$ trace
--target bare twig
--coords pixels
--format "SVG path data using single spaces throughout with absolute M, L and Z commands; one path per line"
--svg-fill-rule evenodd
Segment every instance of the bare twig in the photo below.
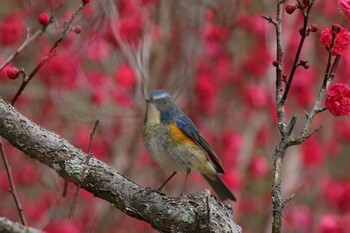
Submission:
M 52 57 L 56 56 L 56 49 L 59 44 L 66 38 L 71 28 L 71 25 L 74 20 L 78 14 L 83 8 L 85 6 L 82 2 L 76 9 L 69 20 L 65 25 L 65 27 L 61 35 L 56 41 L 49 51 L 49 54 L 42 59 L 39 63 L 29 75 L 25 77 L 20 87 L 12 100 L 12 104 L 13 106 L 25 88 L 31 80 L 34 77 L 44 64 L 46 64 Z
M 17 101 L 19 97 L 22 93 L 25 88 L 29 83 L 31 80 L 41 68 L 45 63 L 49 61 L 52 57 L 56 56 L 56 53 L 52 53 L 42 59 L 40 62 L 28 76 L 25 76 L 21 85 L 17 92 L 13 98 L 11 102 L 12 105 L 14 105 L 16 101 Z
M 295 57 L 293 64 L 293 66 L 288 79 L 287 78 L 287 83 L 282 99 L 283 104 L 286 101 L 296 70 L 298 67 L 300 54 L 306 37 L 308 36 L 308 32 L 307 30 L 309 15 L 315 0 L 309 2 L 309 4 L 305 7 L 301 8 L 301 10 L 303 14 L 303 26 L 300 32 L 301 36 L 297 51 Z
M 67 36 L 71 29 L 71 26 L 73 22 L 77 16 L 79 12 L 83 9 L 85 5 L 82 2 L 75 10 L 71 16 L 71 17 L 67 23 L 66 22 L 65 27 L 60 37 L 56 41 L 49 51 L 50 54 L 54 53 L 54 52 L 58 46 Z
M 85 162 L 84 166 L 81 173 L 81 182 L 78 183 L 77 186 L 73 201 L 70 211 L 69 217 L 69 221 L 73 216 L 74 212 L 78 197 L 81 187 L 81 183 L 84 179 L 86 171 L 88 167 L 89 162 L 92 156 L 91 151 L 93 138 L 97 127 L 99 123 L 99 120 L 96 120 L 92 131 L 90 134 L 90 139 L 89 143 L 88 152 Z
M 16 58 L 19 53 L 24 49 L 33 41 L 38 37 L 43 34 L 46 29 L 46 26 L 44 26 L 39 29 L 31 36 L 27 38 L 26 39 L 16 50 L 16 51 L 11 54 L 0 66 L 0 71 L 4 69 L 14 58 Z
M 27 36 L 25 40 L 16 50 L 16 51 L 11 54 L 0 66 L 0 71 L 4 69 L 12 60 L 16 58 L 18 54 L 19 54 L 33 41 L 44 33 L 49 25 L 52 23 L 56 13 L 64 4 L 62 3 L 54 10 L 52 10 L 52 14 L 50 18 L 49 23 L 46 25 L 42 25 L 40 29 L 37 30 L 34 34 L 30 36 L 28 28 L 27 31 Z
M 10 190 L 9 191 L 12 195 L 15 201 L 16 206 L 19 213 L 22 224 L 25 226 L 27 225 L 26 219 L 24 215 L 24 211 L 20 202 L 18 196 L 12 175 L 11 171 L 11 167 L 9 163 L 3 147 L 2 140 L 0 137 L 0 150 L 2 158 L 2 159 L 4 162 L 5 170 L 6 170 L 10 186 Z
M 283 201 L 283 205 L 282 203 L 283 209 L 285 205 L 295 197 L 295 194 L 292 194 L 292 195 L 288 197 L 284 200 Z

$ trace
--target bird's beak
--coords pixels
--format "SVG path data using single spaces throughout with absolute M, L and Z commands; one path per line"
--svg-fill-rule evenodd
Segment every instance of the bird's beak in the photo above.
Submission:
M 146 102 L 150 102 L 152 100 L 148 97 L 145 98 Z

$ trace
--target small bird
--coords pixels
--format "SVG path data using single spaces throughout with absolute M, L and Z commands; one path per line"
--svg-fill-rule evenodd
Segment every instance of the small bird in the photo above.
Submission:
M 170 95 L 164 90 L 153 90 L 146 99 L 147 104 L 147 108 L 142 131 L 143 140 L 148 152 L 162 169 L 173 171 L 172 175 L 162 184 L 159 190 L 161 190 L 170 179 L 178 172 L 186 172 L 186 178 L 180 196 L 183 196 L 188 177 L 191 171 L 194 170 L 202 174 L 212 188 L 221 200 L 229 200 L 237 201 L 234 195 L 222 180 L 219 175 L 225 173 L 220 161 L 213 149 L 206 140 L 189 117 L 178 108 L 172 100 Z

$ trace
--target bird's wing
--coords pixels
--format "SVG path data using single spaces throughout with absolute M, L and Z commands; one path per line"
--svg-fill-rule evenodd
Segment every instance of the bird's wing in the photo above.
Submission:
M 176 121 L 176 125 L 188 136 L 204 149 L 207 151 L 210 159 L 213 163 L 218 173 L 224 173 L 224 170 L 220 161 L 213 149 L 206 140 L 203 136 L 198 130 L 192 121 L 186 116 L 180 116 Z

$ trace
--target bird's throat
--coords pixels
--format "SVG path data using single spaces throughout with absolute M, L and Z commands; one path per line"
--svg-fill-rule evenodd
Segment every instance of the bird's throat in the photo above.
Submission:
M 147 119 L 145 123 L 149 125 L 153 125 L 160 124 L 160 113 L 159 111 L 154 104 L 150 103 L 147 104 L 147 108 L 146 119 Z

